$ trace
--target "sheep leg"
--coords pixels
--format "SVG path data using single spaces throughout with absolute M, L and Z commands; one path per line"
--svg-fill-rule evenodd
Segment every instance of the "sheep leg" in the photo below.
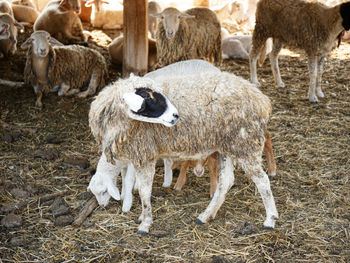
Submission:
M 209 156 L 208 159 L 208 167 L 210 179 L 210 197 L 214 197 L 213 196 L 217 187 L 218 179 L 218 161 L 216 156 Z
M 317 72 L 316 87 L 316 91 L 317 97 L 322 98 L 324 98 L 324 93 L 322 91 L 321 86 L 323 70 L 323 65 L 325 57 L 324 56 L 318 59 L 317 68 Z
M 122 184 L 121 199 L 122 200 L 124 200 L 125 192 L 125 187 L 126 183 L 125 179 L 127 171 L 127 167 L 122 169 L 121 170 Z
M 251 82 L 260 88 L 261 86 L 258 80 L 257 73 L 257 63 L 259 55 L 264 44 L 266 40 L 266 38 L 258 33 L 259 31 L 264 33 L 264 29 L 260 29 L 256 26 L 254 30 L 253 36 L 252 39 L 252 47 L 250 51 L 249 57 L 250 69 Z
M 310 84 L 309 88 L 308 95 L 310 102 L 314 103 L 318 103 L 318 99 L 316 95 L 316 90 L 317 72 L 317 58 L 318 57 L 309 55 L 308 60 L 309 71 L 310 79 Z
M 163 159 L 164 165 L 164 176 L 163 187 L 170 187 L 170 186 L 172 182 L 173 176 L 171 167 L 172 167 L 173 162 L 171 158 L 165 158 Z
M 196 223 L 201 224 L 205 223 L 209 220 L 215 218 L 217 212 L 221 206 L 225 199 L 226 194 L 232 186 L 234 182 L 234 172 L 233 174 L 234 167 L 231 158 L 229 157 L 219 155 L 218 165 L 219 173 L 219 182 L 213 197 L 210 203 L 204 212 L 201 213 L 197 218 Z
M 276 176 L 276 163 L 274 157 L 273 149 L 272 147 L 271 136 L 269 132 L 267 130 L 266 132 L 266 138 L 264 146 L 264 152 L 266 159 L 268 167 L 268 175 L 272 177 Z
M 132 204 L 133 197 L 132 195 L 132 191 L 135 181 L 135 170 L 133 164 L 129 163 L 131 164 L 128 164 L 127 171 L 125 177 L 124 184 L 123 182 L 124 192 L 124 198 L 123 202 L 122 209 L 123 212 L 127 212 L 130 211 Z M 125 188 L 124 186 L 125 184 Z
M 273 43 L 273 47 L 272 50 L 269 55 L 271 66 L 271 67 L 276 85 L 277 83 L 278 88 L 284 88 L 285 86 L 281 78 L 278 61 L 278 55 L 280 51 L 282 48 L 282 43 L 279 41 L 274 39 Z
M 142 212 L 138 220 L 142 222 L 141 223 L 138 228 L 138 234 L 147 234 L 151 225 L 153 221 L 152 218 L 151 195 L 152 189 L 152 185 L 155 172 L 155 161 L 147 164 L 142 168 L 136 168 L 135 171 L 136 176 L 139 186 L 139 193 L 142 205 Z
M 261 165 L 253 167 L 245 166 L 250 168 L 244 169 L 247 175 L 252 179 L 256 186 L 262 198 L 263 202 L 266 212 L 266 219 L 263 224 L 264 228 L 268 228 L 273 229 L 275 225 L 275 222 L 278 218 L 278 213 L 275 204 L 273 195 L 270 187 L 270 183 L 269 179 L 267 175 L 262 168 Z
M 41 109 L 43 105 L 42 102 L 42 91 L 41 87 L 38 86 L 40 85 L 36 85 L 35 87 L 34 85 L 34 91 L 36 95 L 37 99 L 36 100 L 36 104 L 35 102 L 36 107 L 40 108 Z
M 62 83 L 60 87 L 60 90 L 58 92 L 58 96 L 60 96 L 67 95 L 70 88 L 70 86 L 64 83 Z
M 174 184 L 174 189 L 178 191 L 180 191 L 185 183 L 186 181 L 186 174 L 189 167 L 190 163 L 189 161 L 184 161 L 186 162 L 182 162 L 180 170 L 180 173 L 177 180 L 175 186 Z
M 77 97 L 84 98 L 90 95 L 96 94 L 95 93 L 97 88 L 100 81 L 100 74 L 98 72 L 94 72 L 91 77 L 90 82 L 86 91 L 78 93 L 77 96 Z

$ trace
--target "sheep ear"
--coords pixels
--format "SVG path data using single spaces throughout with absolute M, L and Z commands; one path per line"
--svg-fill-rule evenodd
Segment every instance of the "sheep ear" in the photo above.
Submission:
M 67 2 L 67 0 L 61 0 L 59 4 L 60 7 L 64 6 Z
M 23 30 L 24 28 L 23 24 L 20 23 L 16 21 L 15 20 L 14 24 L 18 29 Z
M 86 2 L 85 5 L 87 7 L 89 7 L 93 5 L 94 4 L 94 0 L 90 0 Z
M 110 2 L 108 1 L 102 1 L 102 4 L 110 4 Z
M 63 44 L 56 39 L 52 37 L 50 37 L 49 43 L 55 46 L 64 46 L 64 44 Z
M 162 18 L 162 13 L 158 13 L 156 14 L 150 14 L 150 16 L 157 18 L 158 18 L 162 19 L 163 17 Z
M 21 49 L 27 49 L 31 46 L 32 42 L 32 39 L 29 37 L 23 44 L 22 42 Z
M 121 199 L 120 197 L 120 193 L 117 187 L 113 184 L 108 184 L 107 189 L 108 193 L 116 200 L 120 200 Z
M 128 106 L 131 111 L 136 112 L 137 112 L 144 107 L 144 99 L 140 96 L 132 92 L 128 93 L 125 93 L 123 96 L 123 98 L 125 102 Z

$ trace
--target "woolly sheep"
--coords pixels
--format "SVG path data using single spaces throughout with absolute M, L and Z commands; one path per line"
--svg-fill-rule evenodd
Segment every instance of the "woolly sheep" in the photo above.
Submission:
M 121 29 L 123 25 L 123 4 L 118 2 L 120 1 L 116 1 L 112 4 L 111 2 L 104 0 L 88 0 L 85 5 L 86 7 L 92 6 L 92 10 L 91 21 L 92 26 L 96 28 L 109 29 Z M 104 6 L 101 4 L 105 4 Z
M 42 104 L 41 100 L 43 92 L 54 91 L 58 90 L 58 96 L 75 94 L 79 97 L 85 97 L 89 95 L 93 95 L 98 88 L 104 86 L 105 82 L 105 76 L 107 73 L 107 68 L 105 59 L 100 53 L 92 49 L 76 45 L 64 46 L 54 38 L 50 37 L 49 33 L 45 31 L 36 31 L 20 46 L 24 49 L 28 49 L 26 63 L 24 71 L 24 75 L 25 83 L 34 87 L 34 90 L 37 95 L 36 106 L 41 108 Z M 89 87 L 84 91 L 80 90 L 86 85 Z
M 123 43 L 124 39 L 122 33 L 121 35 L 117 37 L 109 44 L 108 49 L 111 59 L 112 63 L 119 65 L 123 65 Z M 157 60 L 157 55 L 156 42 L 153 40 L 149 38 L 148 41 L 148 70 L 154 70 Z
M 156 40 L 158 60 L 159 66 L 164 66 L 179 61 L 198 58 L 207 60 L 212 62 L 213 60 L 217 64 L 221 64 L 221 27 L 215 13 L 208 8 L 200 7 L 189 9 L 184 12 L 181 12 L 175 8 L 170 7 L 165 9 L 160 13 L 153 15 L 162 20 L 158 25 L 156 36 Z
M 308 2 L 300 0 L 260 0 L 257 7 L 256 16 L 256 23 L 253 34 L 253 46 L 250 55 L 250 63 L 251 79 L 252 83 L 260 86 L 257 76 L 256 63 L 259 52 L 263 44 L 269 36 L 273 38 L 273 49 L 270 55 L 271 66 L 275 81 L 278 87 L 284 87 L 285 85 L 281 78 L 278 63 L 278 55 L 283 45 L 304 50 L 308 58 L 310 81 L 308 96 L 310 102 L 317 103 L 319 98 L 324 97 L 321 87 L 321 81 L 324 59 L 335 46 L 340 37 L 341 32 L 350 29 L 350 2 L 344 3 L 333 7 L 329 7 L 317 2 Z
M 152 222 L 151 204 L 150 200 L 156 160 L 160 158 L 189 159 L 198 159 L 215 151 L 219 151 L 219 184 L 209 205 L 205 211 L 198 216 L 197 223 L 205 223 L 210 219 L 214 218 L 234 180 L 233 171 L 233 165 L 239 165 L 255 183 L 262 197 L 267 216 L 263 227 L 273 228 L 278 215 L 270 187 L 269 178 L 262 168 L 262 154 L 264 145 L 266 128 L 271 110 L 270 100 L 258 89 L 247 81 L 230 73 L 222 72 L 207 72 L 200 74 L 176 77 L 172 77 L 159 85 L 149 78 L 132 76 L 127 79 L 122 79 L 104 88 L 91 104 L 89 115 L 89 125 L 96 140 L 101 146 L 108 162 L 112 162 L 116 159 L 125 162 L 131 162 L 135 167 L 136 180 L 139 186 L 139 193 L 142 204 L 142 212 L 139 218 L 140 224 L 138 228 L 139 233 L 148 233 Z M 170 100 L 179 111 L 179 119 L 177 123 L 171 117 L 171 110 L 167 120 L 161 117 L 161 121 L 169 127 L 150 122 L 155 120 L 159 121 L 157 115 L 168 111 L 168 107 L 160 108 L 158 114 L 146 115 L 149 103 L 160 102 L 159 95 L 166 101 Z
M 148 29 L 151 34 L 151 37 L 155 39 L 156 37 L 156 33 L 158 21 L 158 19 L 152 15 L 162 12 L 160 11 L 162 11 L 161 7 L 158 2 L 154 1 L 149 1 L 148 4 Z
M 50 33 L 54 37 L 61 42 L 66 44 L 79 43 L 86 42 L 86 37 L 83 33 L 83 28 L 80 20 L 77 14 L 79 14 L 81 10 L 80 0 L 51 0 L 46 6 L 37 19 L 34 24 L 34 31 L 44 30 Z
M 15 19 L 20 22 L 23 22 L 28 23 L 32 26 L 35 22 L 38 16 L 39 16 L 39 12 L 37 12 L 34 8 L 27 6 L 22 5 L 12 4 L 12 7 Z
M 113 160 L 116 164 L 114 165 L 107 163 L 103 152 L 97 166 L 97 171 L 90 181 L 88 189 L 93 192 L 100 205 L 105 206 L 109 203 L 110 196 L 117 200 L 115 192 L 119 193 L 119 189 L 113 183 L 113 188 L 111 188 L 110 183 L 116 181 L 116 177 L 122 170 L 122 193 L 121 198 L 123 201 L 122 211 L 126 212 L 130 210 L 132 203 L 132 191 L 131 193 L 132 186 L 135 182 L 135 176 L 129 172 L 127 177 L 125 168 L 130 164 L 126 162 L 122 162 L 118 160 Z M 164 80 L 172 76 L 179 76 L 195 74 L 202 72 L 220 72 L 220 70 L 208 62 L 201 60 L 188 60 L 171 64 L 167 66 L 148 73 L 144 76 L 154 80 L 160 83 Z M 163 158 L 164 166 L 164 178 L 163 187 L 168 187 L 171 185 L 173 176 L 171 168 L 174 160 L 167 158 Z

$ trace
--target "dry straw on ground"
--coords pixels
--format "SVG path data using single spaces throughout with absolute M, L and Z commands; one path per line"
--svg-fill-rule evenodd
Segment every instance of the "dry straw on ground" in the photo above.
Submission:
M 148 236 L 140 236 L 136 234 L 137 225 L 135 221 L 141 212 L 137 192 L 131 212 L 121 213 L 121 202 L 111 201 L 107 208 L 97 208 L 81 227 L 56 226 L 51 210 L 52 201 L 40 203 L 34 201 L 14 212 L 22 218 L 21 226 L 14 228 L 0 227 L 0 262 L 199 262 L 350 262 L 349 224 L 350 218 L 350 188 L 349 184 L 350 164 L 350 94 L 349 57 L 350 45 L 342 44 L 326 61 L 323 85 L 326 97 L 317 104 L 310 104 L 307 99 L 307 92 L 309 79 L 305 57 L 292 52 L 283 51 L 280 58 L 281 73 L 286 85 L 285 89 L 277 89 L 274 84 L 268 60 L 258 71 L 263 91 L 272 99 L 273 111 L 270 128 L 279 175 L 270 181 L 280 216 L 274 231 L 263 230 L 264 208 L 255 186 L 240 170 L 236 170 L 236 180 L 215 220 L 204 225 L 195 225 L 195 218 L 209 203 L 209 177 L 197 178 L 190 172 L 187 183 L 181 192 L 161 187 L 163 170 L 158 168 L 154 184 L 152 198 L 154 223 Z M 0 150 L 0 204 L 12 205 L 20 202 L 17 187 L 31 195 L 24 200 L 34 200 L 47 194 L 69 191 L 64 197 L 70 208 L 68 216 L 75 217 L 90 196 L 85 191 L 98 160 L 98 150 L 89 130 L 87 115 L 92 98 L 84 99 L 61 97 L 51 94 L 44 98 L 44 109 L 40 111 L 34 107 L 35 97 L 31 87 L 13 88 L 2 86 L 0 90 L 1 137 Z M 24 51 L 19 51 L 10 61 L 0 61 L 1 77 L 21 82 L 24 63 Z M 249 78 L 249 66 L 246 60 L 226 60 L 220 69 L 236 73 L 245 78 Z M 110 38 L 97 30 L 89 45 L 100 50 L 108 60 L 106 46 Z M 77 163 L 68 159 L 89 161 L 90 167 L 85 169 Z M 116 68 L 110 66 L 110 80 L 120 76 Z M 20 36 L 19 45 L 28 36 L 29 32 Z M 1 212 L 0 221 L 7 213 Z M 114 32 L 107 32 L 113 39 Z

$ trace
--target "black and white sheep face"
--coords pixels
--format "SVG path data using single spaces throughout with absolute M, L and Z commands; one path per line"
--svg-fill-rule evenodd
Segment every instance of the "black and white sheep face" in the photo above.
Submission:
M 32 45 L 33 51 L 36 56 L 44 58 L 48 55 L 49 51 L 50 44 L 60 46 L 64 45 L 52 37 L 51 37 L 49 33 L 45 31 L 36 31 L 31 34 L 31 35 L 21 46 L 22 49 L 27 49 L 31 45 Z
M 340 13 L 343 20 L 342 22 L 342 26 L 343 26 L 345 30 L 350 30 L 350 2 L 345 3 L 341 4 L 340 9 Z
M 159 92 L 153 90 L 149 88 L 136 88 L 135 92 L 123 94 L 123 98 L 129 108 L 129 112 L 128 113 L 131 118 L 142 121 L 154 123 L 160 123 L 168 127 L 170 127 L 176 124 L 179 118 L 177 110 L 165 96 Z
M 170 39 L 174 38 L 176 33 L 178 30 L 180 23 L 181 19 L 194 18 L 194 16 L 186 14 L 181 12 L 175 8 L 169 7 L 171 8 L 167 8 L 160 13 L 158 14 L 154 14 L 153 16 L 162 20 L 163 26 L 166 33 L 166 38 Z

